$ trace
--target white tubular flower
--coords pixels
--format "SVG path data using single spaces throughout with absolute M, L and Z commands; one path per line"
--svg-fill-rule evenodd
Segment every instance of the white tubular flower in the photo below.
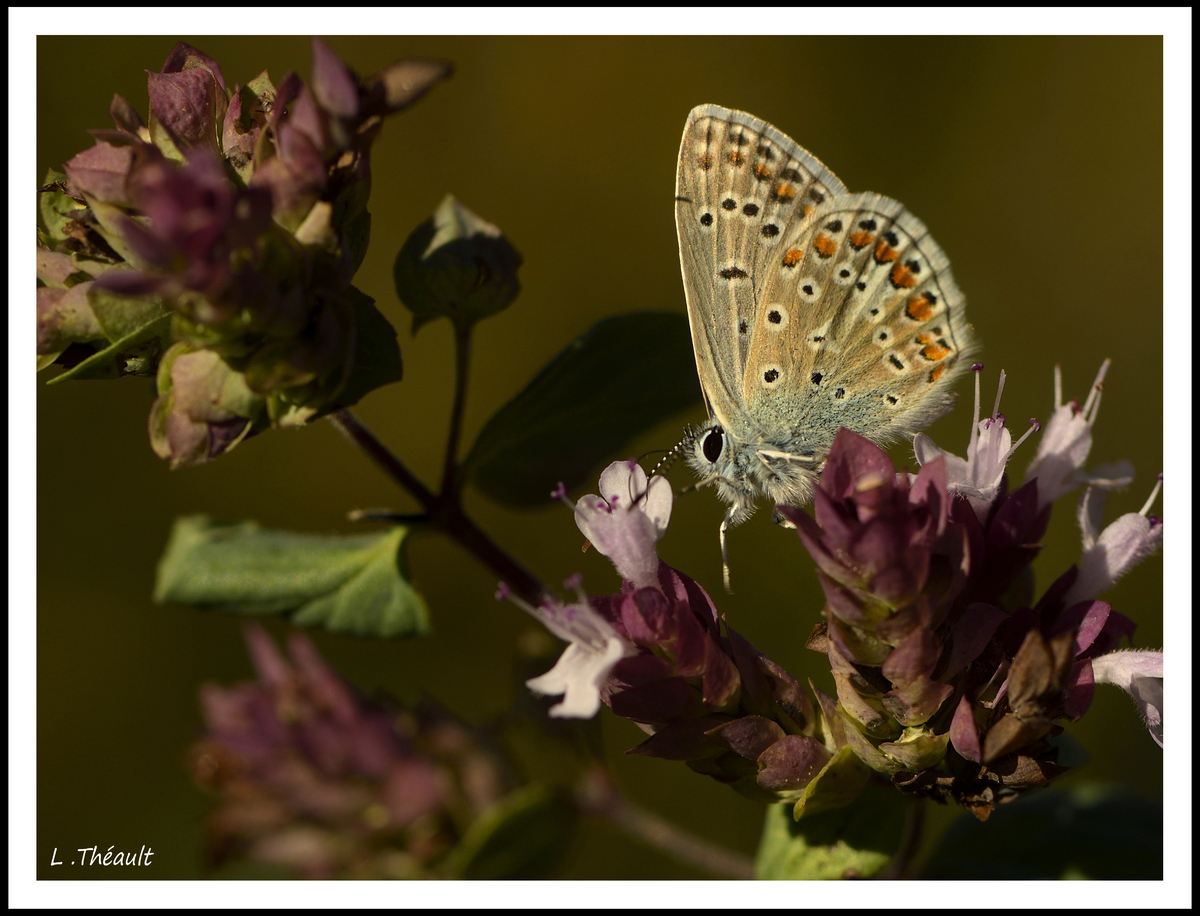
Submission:
M 1140 512 L 1122 515 L 1097 535 L 1103 516 L 1104 492 L 1096 487 L 1088 487 L 1080 501 L 1079 518 L 1082 531 L 1083 553 L 1077 578 L 1063 599 L 1066 606 L 1098 596 L 1144 559 L 1158 550 L 1163 543 L 1163 522 L 1156 517 L 1146 515 L 1162 487 L 1162 474 Z
M 554 666 L 544 674 L 526 681 L 526 687 L 540 695 L 563 695 L 563 701 L 549 709 L 550 717 L 577 718 L 590 718 L 598 712 L 601 704 L 600 693 L 616 661 L 637 651 L 591 606 L 574 576 L 566 582 L 577 589 L 577 601 L 566 606 L 552 599 L 535 608 L 517 596 L 511 594 L 502 583 L 497 595 L 498 599 L 508 598 L 542 623 L 556 636 L 569 643 Z
M 540 695 L 563 695 L 563 701 L 549 709 L 549 716 L 568 718 L 592 718 L 601 706 L 600 692 L 616 662 L 637 650 L 618 635 L 612 627 L 584 601 L 566 606 L 542 606 L 539 610 L 545 613 L 537 615 L 552 632 L 570 643 L 550 671 L 526 681 L 527 688 Z
M 1134 650 L 1119 650 L 1091 659 L 1094 683 L 1108 683 L 1121 687 L 1135 700 L 1151 736 L 1158 746 L 1163 747 L 1163 667 L 1161 651 Z
M 1039 510 L 1082 484 L 1109 489 L 1124 487 L 1133 479 L 1133 468 L 1127 460 L 1099 466 L 1091 474 L 1082 469 L 1092 446 L 1092 427 L 1098 414 L 1104 378 L 1112 360 L 1104 360 L 1082 409 L 1076 400 L 1063 404 L 1061 367 L 1055 366 L 1055 410 L 1039 443 L 1038 451 L 1026 474 L 1026 480 L 1038 479 Z
M 1031 433 L 1040 427 L 1035 419 L 1031 419 L 1031 427 L 1014 445 L 1009 431 L 1004 427 L 1005 418 L 998 410 L 1007 374 L 1001 372 L 992 415 L 980 422 L 980 372 L 982 364 L 972 366 L 975 371 L 975 405 L 971 431 L 965 460 L 938 447 L 931 438 L 921 432 L 916 435 L 913 443 L 916 460 L 922 466 L 940 456 L 945 459 L 948 487 L 953 494 L 966 496 L 980 520 L 984 520 L 997 493 L 1004 475 L 1007 461 Z

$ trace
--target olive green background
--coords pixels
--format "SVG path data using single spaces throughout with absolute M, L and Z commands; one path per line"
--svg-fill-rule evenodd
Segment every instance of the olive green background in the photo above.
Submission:
M 457 71 L 414 108 L 387 121 L 373 152 L 373 244 L 356 280 L 399 330 L 406 378 L 364 400 L 359 415 L 416 473 L 431 483 L 439 477 L 451 396 L 452 350 L 449 326 L 435 322 L 414 338 L 391 284 L 391 262 L 405 237 L 450 192 L 505 232 L 525 258 L 518 302 L 477 329 L 463 449 L 484 422 L 551 357 L 599 318 L 632 310 L 684 311 L 672 202 L 678 141 L 689 109 L 708 102 L 746 110 L 771 122 L 821 158 L 853 191 L 874 190 L 901 200 L 923 220 L 948 254 L 983 346 L 985 412 L 992 406 L 998 370 L 1009 372 L 1002 408 L 1015 435 L 1052 412 L 1054 364 L 1062 364 L 1066 396 L 1085 396 L 1103 358 L 1112 356 L 1090 464 L 1127 458 L 1138 468 L 1133 487 L 1110 498 L 1107 519 L 1140 508 L 1163 464 L 1162 254 L 1163 56 L 1161 38 L 341 38 L 328 42 L 361 75 L 410 53 L 450 59 Z M 146 428 L 150 380 L 37 386 L 37 857 L 39 878 L 103 878 L 101 869 L 48 868 L 52 848 L 154 846 L 154 865 L 138 877 L 201 877 L 200 830 L 208 802 L 184 771 L 184 750 L 200 728 L 196 690 L 206 679 L 228 684 L 250 676 L 238 618 L 151 603 L 154 566 L 174 516 L 199 511 L 307 532 L 356 531 L 344 514 L 357 507 L 416 508 L 327 424 L 259 436 L 208 467 L 172 472 L 149 449 Z M 424 690 L 472 722 L 504 711 L 515 696 L 516 640 L 533 625 L 514 605 L 494 602 L 495 579 L 453 544 L 431 535 L 411 540 L 412 567 L 432 610 L 435 633 L 429 639 L 388 643 L 313 633 L 320 650 L 357 685 L 411 698 Z M 703 582 L 733 625 L 785 667 L 830 689 L 827 663 L 802 647 L 823 602 L 796 535 L 771 525 L 766 510 L 729 536 L 735 595 L 722 593 L 717 531 L 723 508 L 709 491 L 678 496 L 660 556 Z M 92 142 L 84 130 L 111 126 L 107 111 L 114 90 L 146 111 L 145 70 L 157 71 L 178 38 L 69 37 L 37 41 L 37 172 L 30 185 Z M 623 756 L 642 733 L 602 712 L 608 754 L 628 796 L 698 835 L 750 855 L 758 844 L 762 808 L 676 763 Z M 513 512 L 468 491 L 468 509 L 511 553 L 551 584 L 578 570 L 592 594 L 617 590 L 612 566 L 583 543 L 566 508 Z M 1121 691 L 1102 687 L 1089 714 L 1069 730 L 1092 757 L 1077 777 L 1113 781 L 1162 798 L 1162 758 Z M 588 822 L 568 852 L 564 878 L 703 878 L 599 823 Z M 307 78 L 311 57 L 308 38 L 182 37 L 219 61 L 227 82 L 245 82 L 266 67 L 276 82 L 291 68 Z M 1162 559 L 1147 560 L 1105 597 L 1138 623 L 1137 646 L 1162 646 Z M 1074 497 L 1060 501 L 1036 567 L 1040 590 L 1079 557 Z M 939 444 L 964 455 L 971 421 L 969 382 L 960 407 L 929 430 Z M 703 413 L 700 406 L 635 440 L 619 458 L 668 447 Z M 1017 483 L 1037 446 L 1030 440 L 1012 461 Z M 682 465 L 671 474 L 677 489 L 690 481 Z M 956 812 L 935 811 L 934 827 Z

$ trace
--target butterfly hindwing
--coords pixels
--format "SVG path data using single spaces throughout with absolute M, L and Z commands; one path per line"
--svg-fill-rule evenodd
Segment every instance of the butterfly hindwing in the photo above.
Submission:
M 786 449 L 826 451 L 840 425 L 881 443 L 911 433 L 944 411 L 953 400 L 952 383 L 967 366 L 974 339 L 964 317 L 964 299 L 950 273 L 947 259 L 920 221 L 898 202 L 873 193 L 834 196 L 814 209 L 803 223 L 792 227 L 764 276 L 756 319 L 756 340 L 742 380 L 742 400 L 753 425 L 776 432 L 772 439 Z

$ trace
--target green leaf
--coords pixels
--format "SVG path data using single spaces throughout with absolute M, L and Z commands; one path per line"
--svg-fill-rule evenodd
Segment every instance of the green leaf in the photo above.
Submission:
M 155 375 L 160 357 L 170 344 L 171 314 L 162 314 L 123 337 L 104 347 L 59 376 L 49 380 L 46 384 L 55 384 L 68 380 L 107 380 L 129 375 L 151 377 Z
M 347 536 L 303 534 L 263 529 L 255 522 L 217 523 L 203 515 L 177 518 L 158 569 L 154 595 L 155 601 L 195 605 L 249 615 L 288 614 L 298 626 L 320 626 L 329 630 L 363 636 L 392 637 L 427 633 L 429 627 L 427 606 L 412 584 L 403 548 L 408 529 L 398 526 L 385 533 Z
M 899 848 L 905 815 L 911 801 L 888 784 L 874 783 L 848 807 L 806 815 L 799 821 L 793 820 L 793 804 L 782 803 L 769 806 L 755 866 L 756 877 L 761 880 L 834 880 L 851 877 L 867 878 L 883 868 Z
M 463 474 L 494 500 L 516 505 L 533 505 L 550 500 L 549 494 L 561 480 L 569 489 L 585 481 L 600 464 L 618 458 L 621 448 L 636 435 L 701 400 L 686 317 L 670 313 L 631 313 L 600 321 L 547 364 L 523 390 L 487 422 L 464 462 Z
M 822 812 L 841 808 L 852 802 L 865 787 L 872 773 L 849 746 L 844 746 L 835 753 L 812 781 L 807 785 L 801 798 L 795 803 L 794 818 L 799 821 L 803 817 L 810 818 Z
M 543 878 L 552 873 L 567 850 L 578 820 L 578 813 L 574 805 L 544 787 L 534 785 L 510 794 L 475 820 L 465 834 L 455 853 L 457 875 L 462 878 L 482 880 Z
M 369 246 L 371 223 L 371 213 L 364 209 L 345 224 L 344 233 L 347 247 L 350 253 L 353 272 L 356 273 L 365 258 Z
M 39 193 L 39 214 L 44 229 L 48 237 L 55 245 L 67 239 L 65 229 L 68 223 L 86 214 L 86 208 L 79 201 L 62 191 L 54 190 Z M 60 173 L 49 171 L 47 175 L 46 185 L 66 177 Z
M 344 294 L 353 307 L 356 326 L 356 347 L 350 376 L 331 404 L 320 415 L 339 408 L 352 406 L 373 390 L 401 379 L 403 367 L 396 331 L 375 305 L 372 298 L 351 285 Z
M 948 827 L 929 857 L 920 877 L 927 879 L 1020 880 L 1058 879 L 1163 880 L 1163 815 L 1161 803 L 1146 799 L 1127 789 L 1086 782 L 1066 788 L 1054 788 L 1021 797 L 996 808 L 985 823 L 966 813 Z

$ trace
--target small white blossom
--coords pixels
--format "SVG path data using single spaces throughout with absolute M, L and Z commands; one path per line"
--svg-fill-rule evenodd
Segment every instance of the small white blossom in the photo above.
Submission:
M 1039 510 L 1082 484 L 1109 489 L 1124 487 L 1133 479 L 1133 468 L 1129 462 L 1121 461 L 1096 467 L 1093 472 L 1084 472 L 1083 467 L 1092 446 L 1092 428 L 1098 415 L 1104 378 L 1112 361 L 1104 360 L 1082 409 L 1076 400 L 1063 404 L 1061 367 L 1055 366 L 1055 409 L 1040 440 L 1037 453 L 1026 473 L 1026 480 L 1038 479 Z
M 1151 736 L 1159 746 L 1163 747 L 1163 668 L 1161 651 L 1133 650 L 1119 650 L 1092 659 L 1092 670 L 1095 683 L 1115 684 L 1125 690 L 1136 702 Z
M 584 600 L 569 605 L 545 604 L 535 610 L 528 608 L 557 636 L 570 642 L 556 663 L 547 673 L 526 681 L 526 686 L 534 692 L 543 695 L 563 695 L 563 700 L 548 711 L 552 717 L 577 718 L 592 718 L 601 706 L 600 692 L 616 662 L 636 651 Z
M 916 459 L 922 466 L 941 456 L 945 461 L 948 487 L 953 494 L 966 496 L 981 521 L 985 519 L 989 509 L 998 492 L 1008 459 L 1033 431 L 1039 428 L 1036 420 L 1031 420 L 1031 428 L 1013 445 L 1010 432 L 1004 427 L 1005 417 L 998 411 L 1006 374 L 1001 372 L 992 415 L 980 422 L 980 372 L 983 364 L 976 364 L 975 368 L 975 405 L 971 431 L 965 460 L 938 447 L 931 438 L 921 432 L 916 435 L 913 442 Z

